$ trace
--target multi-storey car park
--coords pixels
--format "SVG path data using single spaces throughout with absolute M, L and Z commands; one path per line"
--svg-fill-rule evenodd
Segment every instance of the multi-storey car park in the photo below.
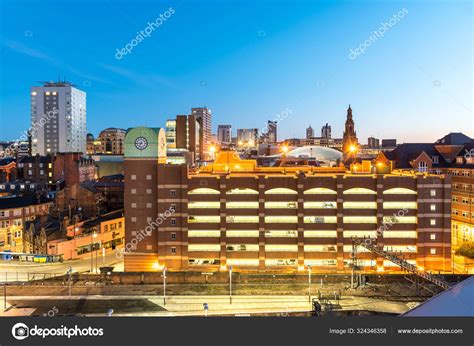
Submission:
M 242 160 L 232 152 L 221 152 L 213 164 L 194 170 L 185 165 L 166 164 L 166 141 L 163 129 L 138 127 L 128 130 L 125 141 L 125 203 L 126 247 L 124 259 L 126 271 L 155 271 L 165 267 L 174 271 L 225 271 L 231 268 L 242 271 L 295 272 L 305 270 L 308 265 L 316 272 L 340 273 L 350 271 L 353 260 L 354 238 L 364 238 L 423 270 L 437 272 L 451 272 L 451 230 L 450 226 L 451 190 L 449 176 L 420 173 L 399 173 L 390 171 L 390 163 L 366 163 L 354 171 L 341 167 L 292 166 L 288 167 L 258 167 L 254 160 Z M 386 272 L 399 270 L 398 266 L 358 245 L 356 254 L 358 267 L 364 271 Z

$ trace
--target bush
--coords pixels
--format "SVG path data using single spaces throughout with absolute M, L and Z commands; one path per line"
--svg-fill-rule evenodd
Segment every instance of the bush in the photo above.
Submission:
M 458 255 L 466 257 L 470 259 L 474 259 L 474 242 L 465 242 L 467 243 L 463 243 L 455 252 L 456 255 Z

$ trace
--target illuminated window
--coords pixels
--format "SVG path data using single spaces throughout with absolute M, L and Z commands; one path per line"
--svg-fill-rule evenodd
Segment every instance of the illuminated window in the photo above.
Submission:
M 257 244 L 228 244 L 226 247 L 226 251 L 231 252 L 236 252 L 255 251 L 253 252 L 259 251 L 259 245 Z
M 259 231 L 257 230 L 241 230 L 237 231 L 231 230 L 227 230 L 226 232 L 226 236 L 227 238 L 240 237 L 258 237 L 259 235 Z
M 416 239 L 417 237 L 417 232 L 415 231 L 383 231 L 383 237 L 386 238 L 392 238 L 411 239 Z
M 430 191 L 430 195 L 431 197 L 435 197 L 436 195 L 436 190 L 432 189 Z
M 336 202 L 327 201 L 325 202 L 304 202 L 304 208 L 307 209 L 332 209 L 336 208 Z
M 265 237 L 296 237 L 298 236 L 298 232 L 295 230 L 291 230 L 287 231 L 283 230 L 269 230 L 265 231 Z
M 343 236 L 344 238 L 361 237 L 365 237 L 376 238 L 377 236 L 377 231 L 373 230 L 374 231 L 366 230 L 367 231 L 362 230 L 359 230 L 355 231 L 343 231 Z
M 233 189 L 226 192 L 226 194 L 258 194 L 258 191 L 252 189 L 246 188 L 235 188 L 237 189 Z
M 208 231 L 210 230 L 188 230 L 188 237 L 220 237 L 220 231 L 216 230 Z
M 346 209 L 376 209 L 377 207 L 377 202 L 343 202 L 343 208 Z
M 344 216 L 343 218 L 343 222 L 346 223 L 363 223 L 376 224 L 377 222 L 377 217 L 375 216 Z
M 295 259 L 266 259 L 265 261 L 265 265 L 268 266 L 296 266 L 297 264 L 297 260 Z
M 430 239 L 432 240 L 436 240 L 436 235 L 437 234 L 433 233 L 431 234 L 430 235 Z
M 413 195 L 417 193 L 416 191 L 410 189 L 404 188 L 390 188 L 392 189 L 388 189 L 384 191 L 383 190 L 383 194 L 408 194 Z
M 209 201 L 207 202 L 188 202 L 188 208 L 191 209 L 198 209 L 202 208 L 209 209 L 216 209 L 220 208 L 220 202 L 213 202 Z
M 304 191 L 304 194 L 336 194 L 337 192 L 333 190 L 326 188 L 313 188 Z
M 436 205 L 432 204 L 430 206 L 430 211 L 436 211 Z
M 297 194 L 297 191 L 291 189 L 285 188 L 275 188 L 273 189 L 272 189 L 265 191 L 265 194 L 285 194 L 283 195 L 292 194 Z
M 304 231 L 304 237 L 307 238 L 336 238 L 337 236 L 337 231 L 331 231 L 319 230 L 315 230 L 313 231 Z
M 220 244 L 189 244 L 188 247 L 188 251 L 192 252 L 192 251 L 196 252 L 200 251 L 201 252 L 219 252 L 220 250 Z
M 288 201 L 290 202 L 265 202 L 265 208 L 270 209 L 281 209 L 279 208 L 288 209 L 296 209 L 297 207 L 297 202 L 293 201 Z
M 265 223 L 297 223 L 298 221 L 298 220 L 297 216 L 265 216 Z
M 259 259 L 238 259 L 228 258 L 227 261 L 227 265 L 238 266 L 258 266 L 259 264 Z
M 337 221 L 337 217 L 335 216 L 307 216 L 305 217 L 304 218 L 304 223 L 336 223 Z
M 219 223 L 220 221 L 220 216 L 189 216 L 188 219 L 188 223 Z
M 221 193 L 217 190 L 208 188 L 197 188 L 188 192 L 188 194 L 219 194 Z
M 226 202 L 226 208 L 231 209 L 255 209 L 259 207 L 258 202 Z
M 391 252 L 411 253 L 415 253 L 416 251 L 416 246 L 412 245 L 385 245 L 384 247 L 384 251 Z
M 415 216 L 384 216 L 383 219 L 383 223 L 388 224 L 394 224 L 398 223 L 403 224 L 416 224 L 417 222 L 417 217 Z
M 383 208 L 386 209 L 396 209 L 400 210 L 405 209 L 417 209 L 417 202 L 406 202 L 402 201 L 404 202 L 383 202 Z
M 334 259 L 305 259 L 304 262 L 305 266 L 309 266 L 308 265 L 316 267 L 323 266 L 335 266 L 337 265 L 337 261 Z
M 336 245 L 304 245 L 304 252 L 336 252 L 337 250 L 337 249 Z
M 266 246 L 265 244 L 265 251 L 268 252 L 297 252 L 298 250 L 298 245 L 294 244 L 281 244 L 275 245 L 277 244 L 270 244 L 272 245 L 267 244 Z
M 435 226 L 436 224 L 436 219 L 430 219 L 430 224 L 431 226 Z
M 365 188 L 353 188 L 343 191 L 343 194 L 358 194 L 371 195 L 376 194 L 376 192 L 372 190 Z
M 227 216 L 226 218 L 226 222 L 229 223 L 258 223 L 259 221 L 259 217 L 257 216 Z

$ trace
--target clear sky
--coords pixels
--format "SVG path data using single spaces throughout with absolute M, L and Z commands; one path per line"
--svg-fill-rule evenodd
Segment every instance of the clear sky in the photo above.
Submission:
M 352 106 L 358 136 L 363 144 L 372 135 L 381 138 L 397 138 L 400 142 L 433 141 L 452 131 L 474 136 L 472 111 L 473 83 L 473 14 L 471 1 L 310 1 L 294 0 L 264 1 L 188 1 L 98 0 L 68 1 L 0 0 L 1 17 L 0 56 L 0 139 L 16 140 L 29 126 L 29 88 L 41 81 L 66 77 L 87 93 L 87 128 L 95 135 L 105 127 L 164 126 L 165 120 L 179 114 L 188 114 L 191 107 L 207 106 L 213 113 L 213 129 L 219 124 L 231 124 L 234 129 L 248 127 L 262 128 L 267 120 L 288 109 L 292 113 L 279 124 L 279 138 L 304 137 L 306 127 L 311 124 L 318 135 L 322 125 L 327 122 L 332 126 L 333 137 L 341 137 L 348 103 Z M 174 12 L 149 35 L 118 61 L 116 51 L 122 48 L 171 7 Z M 401 11 L 406 12 L 380 37 L 370 36 Z M 349 54 L 367 40 L 368 45 L 363 54 L 350 58 Z

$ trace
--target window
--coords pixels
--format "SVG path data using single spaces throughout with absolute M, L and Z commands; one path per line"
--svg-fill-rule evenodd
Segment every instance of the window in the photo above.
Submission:
M 431 197 L 435 197 L 436 195 L 436 190 L 432 189 L 430 191 L 430 195 Z
M 171 247 L 171 253 L 176 253 L 176 247 Z
M 176 204 L 171 204 L 169 209 L 170 209 L 171 212 L 176 212 Z
M 146 208 L 150 209 L 151 207 L 152 209 L 152 203 L 146 203 Z
M 146 194 L 151 194 L 152 192 L 152 190 L 150 189 L 146 189 Z
M 131 189 L 131 194 L 136 194 L 137 190 L 136 192 L 136 189 Z
M 433 233 L 431 234 L 430 235 L 430 239 L 432 240 L 436 240 L 436 235 L 437 234 Z
M 170 190 L 170 196 L 172 197 L 176 197 L 176 190 Z
M 430 254 L 433 255 L 437 254 L 436 253 L 436 248 L 431 248 L 430 250 Z
M 174 240 L 176 239 L 176 233 L 174 232 L 172 233 L 171 234 L 171 239 Z
M 131 222 L 136 222 L 137 220 L 137 218 L 135 217 L 131 217 Z
M 177 224 L 176 219 L 177 218 L 172 218 L 170 221 L 171 225 L 176 225 Z
M 433 155 L 432 160 L 434 164 L 438 164 L 439 162 L 439 157 L 438 156 L 434 156 Z
M 423 161 L 420 161 L 418 164 L 418 171 L 421 172 L 427 172 L 428 167 L 427 162 Z
M 137 203 L 131 203 L 131 208 L 137 208 Z
M 131 175 L 131 180 L 136 180 L 136 175 Z
M 434 219 L 430 219 L 430 224 L 431 226 L 435 226 L 436 224 L 436 220 Z
M 430 211 L 436 211 L 436 205 L 432 204 L 430 206 Z
M 146 175 L 146 180 L 151 180 L 152 178 L 152 176 L 150 175 Z

